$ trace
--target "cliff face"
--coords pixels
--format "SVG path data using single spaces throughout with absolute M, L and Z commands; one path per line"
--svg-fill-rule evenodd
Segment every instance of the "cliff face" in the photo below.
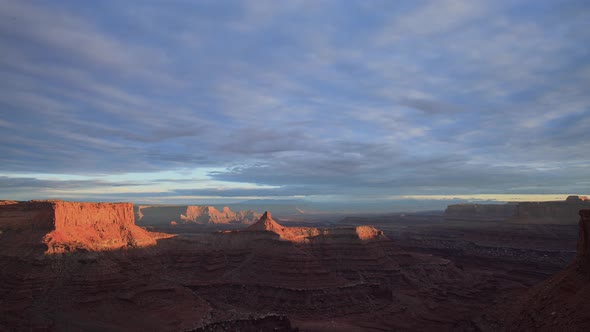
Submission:
M 10 237 L 15 240 L 24 237 L 29 241 L 37 241 L 47 246 L 46 253 L 60 253 L 78 250 L 99 251 L 115 249 L 126 247 L 141 247 L 155 244 L 155 240 L 150 233 L 134 224 L 132 203 L 86 203 L 55 201 L 30 201 L 28 202 L 15 202 L 0 205 L 0 229 L 13 233 Z M 17 245 L 23 246 L 24 242 Z
M 185 224 L 250 224 L 256 222 L 260 217 L 260 215 L 250 210 L 234 212 L 227 207 L 225 207 L 220 211 L 211 206 L 188 206 L 138 206 L 136 210 L 136 217 L 139 224 L 147 225 L 168 224 L 174 221 Z

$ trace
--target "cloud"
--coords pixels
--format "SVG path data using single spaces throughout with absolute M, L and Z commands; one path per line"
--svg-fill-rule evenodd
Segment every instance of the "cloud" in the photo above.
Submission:
M 218 1 L 127 4 L 111 1 L 85 6 L 69 3 L 26 3 L 10 1 L 0 2 L 0 173 L 6 186 L 3 195 L 46 187 L 69 197 L 89 197 L 85 187 L 101 190 L 118 181 L 99 182 L 102 177 L 147 174 L 161 182 L 139 181 L 126 193 L 108 192 L 119 197 L 179 197 L 183 195 L 235 197 L 250 196 L 287 196 L 375 198 L 405 195 L 578 192 L 587 188 L 590 168 L 588 129 L 590 73 L 588 38 L 590 11 L 579 1 L 529 3 L 517 1 L 451 1 L 389 2 L 292 1 L 279 5 L 272 1 L 227 3 Z M 166 172 L 200 173 L 200 181 L 166 178 Z M 83 182 L 67 182 L 72 175 L 86 176 Z M 51 182 L 38 174 L 54 174 Z

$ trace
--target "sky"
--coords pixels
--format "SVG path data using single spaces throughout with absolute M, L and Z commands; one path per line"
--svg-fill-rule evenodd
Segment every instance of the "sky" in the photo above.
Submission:
M 20 1 L 0 0 L 0 199 L 64 199 L 163 203 L 180 202 L 219 202 L 252 199 L 286 199 L 357 204 L 400 199 L 472 198 L 501 199 L 551 198 L 590 192 L 590 4 L 586 1 L 472 1 L 444 0 L 422 1 L 266 1 Z

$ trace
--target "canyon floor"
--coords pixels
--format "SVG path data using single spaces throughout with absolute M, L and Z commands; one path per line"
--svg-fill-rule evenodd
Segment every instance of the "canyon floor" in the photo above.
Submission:
M 524 295 L 531 288 L 567 267 L 575 259 L 578 234 L 578 224 L 562 225 L 524 224 L 508 223 L 501 220 L 448 220 L 440 213 L 395 214 L 384 216 L 361 216 L 345 218 L 322 216 L 323 222 L 284 222 L 284 225 L 296 227 L 342 227 L 364 225 L 372 225 L 383 232 L 400 252 L 422 254 L 450 261 L 460 276 L 449 283 L 438 285 L 434 289 L 417 285 L 413 291 L 404 294 L 404 301 L 397 298 L 386 304 L 367 310 L 342 315 L 319 311 L 314 315 L 301 315 L 285 312 L 290 318 L 294 326 L 306 331 L 334 330 L 433 330 L 492 331 L 499 327 L 495 322 L 500 318 L 493 315 L 495 308 Z M 220 226 L 192 227 L 175 227 L 165 226 L 153 228 L 157 230 L 178 233 L 181 239 L 204 236 Z M 239 229 L 240 225 L 224 225 L 224 229 Z M 408 307 L 406 303 L 414 303 L 417 307 Z M 413 323 L 398 324 L 409 319 Z
M 74 238 L 63 244 L 55 234 L 76 234 L 76 216 L 67 212 L 58 229 L 52 231 L 14 227 L 2 229 L 0 249 L 0 330 L 21 331 L 222 331 L 226 330 L 375 331 L 492 331 L 504 328 L 500 307 L 524 296 L 532 287 L 565 268 L 575 258 L 578 227 L 574 225 L 523 225 L 495 221 L 445 220 L 440 213 L 381 216 L 360 216 L 321 222 L 282 222 L 265 213 L 254 225 L 167 225 L 148 227 L 152 241 L 134 242 L 133 235 L 140 232 L 130 218 L 107 237 L 100 235 L 102 230 L 114 228 L 90 220 L 85 232 L 91 243 L 77 243 Z M 129 218 L 131 206 L 123 206 L 123 210 L 114 209 L 113 215 Z M 22 220 L 32 220 L 27 206 Z M 89 208 L 76 206 L 77 212 Z

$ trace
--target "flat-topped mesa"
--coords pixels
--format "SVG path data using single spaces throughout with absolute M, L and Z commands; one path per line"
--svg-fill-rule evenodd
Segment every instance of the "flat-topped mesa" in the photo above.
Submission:
M 155 238 L 150 233 L 134 224 L 133 203 L 99 203 L 55 201 L 29 201 L 0 205 L 0 229 L 7 230 L 17 230 L 16 234 L 26 232 L 34 233 L 40 236 L 40 243 L 47 245 L 46 253 L 60 253 L 78 250 L 95 251 L 100 251 L 131 247 L 142 247 L 156 244 Z M 4 234 L 8 236 L 13 234 Z
M 351 227 L 333 228 L 295 227 L 285 227 L 273 220 L 270 212 L 266 211 L 258 222 L 248 227 L 245 231 L 264 231 L 278 234 L 281 239 L 293 242 L 308 242 L 316 240 L 324 240 L 328 239 L 332 240 L 339 239 L 346 241 L 351 239 L 355 239 L 365 241 L 380 239 L 385 238 L 382 231 L 377 230 L 372 226 L 361 226 Z
M 579 236 L 577 248 L 577 254 L 576 261 L 577 269 L 581 272 L 588 274 L 590 274 L 590 209 L 579 210 L 580 219 L 579 224 Z
M 476 204 L 468 203 L 449 205 L 445 211 L 445 219 L 451 219 L 482 220 L 504 220 L 508 222 L 531 224 L 574 224 L 578 219 L 578 211 L 584 209 L 590 209 L 590 198 L 584 196 L 570 195 L 565 200 L 557 201 L 529 202 L 524 202 L 500 204 Z

